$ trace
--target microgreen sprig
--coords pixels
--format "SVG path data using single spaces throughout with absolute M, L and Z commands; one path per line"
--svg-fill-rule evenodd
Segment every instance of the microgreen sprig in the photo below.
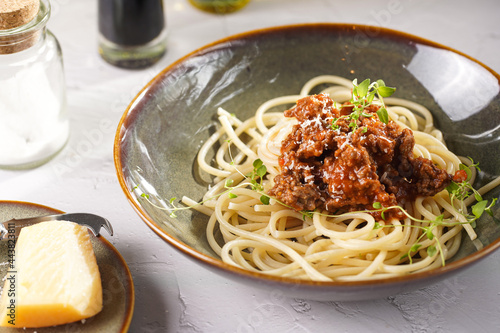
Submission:
M 153 203 L 149 194 L 141 193 L 140 196 L 145 199 L 151 204 L 160 209 L 167 209 L 170 213 L 169 217 L 176 218 L 178 211 L 193 209 L 196 206 L 202 205 L 209 201 L 217 198 L 225 194 L 231 199 L 239 197 L 233 193 L 233 189 L 248 187 L 249 185 L 251 189 L 262 194 L 260 198 L 261 203 L 265 205 L 269 205 L 271 197 L 264 192 L 263 179 L 267 172 L 267 168 L 260 159 L 256 159 L 253 163 L 253 170 L 248 174 L 242 176 L 246 179 L 235 186 L 233 186 L 234 181 L 231 179 L 226 179 L 224 185 L 225 191 L 222 192 L 214 196 L 190 206 L 179 206 L 175 203 L 178 198 L 174 197 L 169 200 L 169 208 L 161 207 Z M 134 186 L 131 191 L 135 191 L 139 189 L 139 186 Z
M 267 172 L 267 168 L 266 167 L 260 159 L 256 159 L 253 163 L 253 170 L 246 176 L 252 185 L 252 189 L 258 191 L 263 191 L 263 179 Z
M 407 253 L 400 257 L 401 260 L 408 258 L 410 265 L 412 262 L 412 253 L 416 252 L 421 248 L 424 237 L 431 241 L 435 238 L 433 231 L 437 226 L 445 226 L 449 227 L 462 224 L 466 224 L 469 222 L 464 222 L 449 220 L 444 220 L 444 215 L 442 214 L 438 216 L 433 220 L 423 220 L 415 218 L 406 212 L 402 206 L 381 207 L 380 202 L 374 202 L 373 207 L 380 212 L 383 219 L 385 219 L 383 213 L 391 209 L 398 209 L 411 220 L 420 223 L 420 225 L 411 224 L 407 227 L 417 228 L 423 230 L 420 236 L 410 248 Z M 445 266 L 445 259 L 441 244 L 436 237 L 436 245 L 429 245 L 426 250 L 428 256 L 432 257 L 439 251 L 441 259 L 442 265 Z M 386 227 L 396 227 L 399 225 L 387 225 L 376 222 L 374 228 L 374 230 Z
M 353 107 L 352 111 L 349 115 L 345 115 L 338 118 L 333 118 L 331 126 L 333 130 L 339 129 L 338 121 L 341 119 L 347 119 L 349 123 L 348 127 L 355 131 L 358 127 L 358 121 L 360 117 L 372 117 L 375 115 L 365 112 L 365 111 L 373 102 L 376 96 L 381 104 L 381 106 L 377 112 L 377 115 L 380 121 L 386 124 L 388 123 L 389 119 L 388 113 L 383 100 L 384 97 L 389 97 L 395 92 L 396 88 L 386 86 L 383 80 L 378 80 L 372 83 L 371 83 L 370 79 L 366 79 L 359 84 L 357 83 L 357 79 L 353 79 L 353 88 L 351 94 L 350 104 L 342 107 Z M 366 132 L 366 127 L 362 130 Z
M 463 207 L 455 207 L 471 224 L 474 228 L 477 219 L 481 217 L 484 212 L 488 213 L 489 215 L 493 216 L 492 208 L 496 204 L 497 198 L 494 198 L 488 206 L 488 200 L 485 200 L 482 196 L 470 183 L 472 175 L 471 167 L 473 167 L 480 171 L 478 164 L 474 163 L 473 159 L 469 157 L 471 165 L 460 164 L 459 168 L 465 172 L 467 176 L 465 180 L 458 182 L 452 181 L 446 189 L 448 191 L 452 205 L 454 205 L 455 199 L 462 201 L 473 195 L 476 201 L 476 202 L 471 208 L 472 215 L 467 213 L 466 209 Z

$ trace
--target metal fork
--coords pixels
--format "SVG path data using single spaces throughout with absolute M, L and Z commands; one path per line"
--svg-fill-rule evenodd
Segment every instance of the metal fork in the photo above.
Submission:
M 102 226 L 112 237 L 113 233 L 113 228 L 108 220 L 98 215 L 87 213 L 69 213 L 65 214 L 50 215 L 28 218 L 18 219 L 14 219 L 1 223 L 0 224 L 0 241 L 11 239 L 17 239 L 22 228 L 45 221 L 62 220 L 73 222 L 88 227 L 95 236 L 100 235 L 100 231 Z

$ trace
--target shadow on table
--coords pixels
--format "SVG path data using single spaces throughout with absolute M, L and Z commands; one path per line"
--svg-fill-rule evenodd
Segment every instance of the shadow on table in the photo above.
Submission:
M 153 262 L 130 263 L 129 267 L 134 280 L 135 292 L 135 307 L 134 314 L 129 331 L 132 332 L 155 333 L 165 332 L 167 327 L 171 327 L 173 321 L 178 321 L 181 316 L 182 310 L 179 305 L 179 299 L 180 295 L 176 276 L 171 265 L 165 262 L 155 261 Z

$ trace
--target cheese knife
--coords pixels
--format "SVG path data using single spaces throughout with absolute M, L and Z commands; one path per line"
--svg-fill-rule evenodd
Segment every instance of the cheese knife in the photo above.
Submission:
M 101 228 L 104 228 L 112 237 L 113 233 L 113 228 L 108 220 L 98 215 L 87 213 L 67 213 L 63 214 L 49 215 L 19 219 L 14 219 L 1 223 L 0 224 L 0 241 L 5 241 L 11 239 L 17 239 L 22 228 L 35 224 L 46 221 L 61 220 L 73 222 L 86 227 L 96 236 L 100 235 Z

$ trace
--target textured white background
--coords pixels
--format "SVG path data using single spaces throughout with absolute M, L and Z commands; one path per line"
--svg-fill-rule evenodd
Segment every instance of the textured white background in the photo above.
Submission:
M 272 296 L 265 292 L 234 283 L 205 270 L 175 251 L 157 236 L 141 221 L 126 200 L 117 182 L 112 156 L 114 134 L 120 117 L 137 92 L 159 71 L 188 52 L 225 36 L 257 28 L 295 23 L 316 22 L 362 23 L 393 28 L 435 41 L 470 55 L 500 73 L 500 0 L 422 0 L 418 1 L 388 0 L 254 0 L 240 12 L 225 16 L 212 15 L 196 10 L 185 0 L 166 0 L 167 20 L 169 31 L 167 55 L 156 66 L 143 71 L 128 71 L 114 68 L 101 60 L 97 52 L 97 8 L 95 0 L 52 0 L 53 11 L 49 26 L 60 42 L 63 50 L 68 90 L 69 110 L 72 128 L 70 141 L 61 154 L 44 166 L 29 171 L 0 171 L 0 199 L 28 201 L 43 204 L 66 211 L 88 211 L 107 217 L 114 225 L 115 235 L 108 238 L 122 254 L 131 269 L 136 290 L 136 304 L 130 332 L 404 332 L 500 332 L 500 252 L 495 253 L 471 269 L 444 282 L 416 291 L 374 301 L 358 302 L 318 302 Z

